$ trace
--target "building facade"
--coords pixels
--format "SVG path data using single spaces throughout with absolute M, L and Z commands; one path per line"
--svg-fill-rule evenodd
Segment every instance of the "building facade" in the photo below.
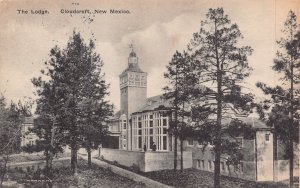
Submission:
M 32 132 L 30 132 L 30 128 L 31 130 L 34 126 L 34 118 L 32 117 L 25 117 L 21 125 L 21 147 L 28 145 L 35 145 L 38 138 L 36 134 Z
M 115 114 L 108 122 L 109 130 L 111 134 L 108 143 L 104 144 L 101 155 L 107 160 L 116 161 L 126 166 L 138 165 L 142 171 L 148 171 L 168 169 L 173 169 L 174 138 L 168 131 L 170 124 L 170 116 L 167 109 L 170 107 L 170 100 L 166 100 L 162 95 L 147 98 L 147 73 L 141 70 L 139 66 L 139 60 L 137 54 L 132 50 L 129 55 L 128 60 L 128 66 L 120 75 L 120 111 Z M 238 137 L 235 139 L 239 142 L 240 148 L 244 157 L 240 164 L 236 165 L 228 165 L 226 161 L 227 156 L 223 155 L 221 162 L 221 174 L 255 181 L 279 181 L 288 177 L 288 166 L 287 161 L 279 151 L 278 142 L 273 137 L 272 129 L 268 127 L 256 117 L 252 115 L 248 116 L 242 114 L 229 103 L 226 110 L 229 116 L 237 118 L 253 127 L 255 131 L 255 135 L 251 138 Z M 214 155 L 212 151 L 212 146 L 208 145 L 203 151 L 203 145 L 196 140 L 190 139 L 183 141 L 184 157 L 184 168 L 188 168 L 192 167 L 201 170 L 214 172 Z M 155 143 L 156 151 L 151 151 Z M 112 150 L 108 148 L 113 148 L 119 150 Z M 181 153 L 178 153 L 178 160 Z M 178 151 L 180 151 L 178 143 Z M 143 152 L 145 148 L 147 152 Z

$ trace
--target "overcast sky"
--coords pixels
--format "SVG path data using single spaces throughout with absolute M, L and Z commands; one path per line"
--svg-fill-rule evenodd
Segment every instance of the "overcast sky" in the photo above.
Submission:
M 65 46 L 74 29 L 81 32 L 86 41 L 91 37 L 96 38 L 96 49 L 104 62 L 105 79 L 110 85 L 110 99 L 118 110 L 119 106 L 119 75 L 127 66 L 127 60 L 130 50 L 128 44 L 132 43 L 139 58 L 140 69 L 148 73 L 148 97 L 163 93 L 161 88 L 165 86 L 166 82 L 163 77 L 163 73 L 167 64 L 176 50 L 185 50 L 193 34 L 200 29 L 200 21 L 204 19 L 209 8 L 223 7 L 225 12 L 233 22 L 238 24 L 244 37 L 241 42 L 242 45 L 249 45 L 254 49 L 254 53 L 249 59 L 249 63 L 254 69 L 251 76 L 245 81 L 250 92 L 255 93 L 258 97 L 262 97 L 262 93 L 254 86 L 257 81 L 262 81 L 272 85 L 276 84 L 278 77 L 271 69 L 276 50 L 276 39 L 280 38 L 283 25 L 289 10 L 293 10 L 300 16 L 300 2 L 296 0 L 195 0 L 187 0 L 183 1 L 175 0 L 162 1 L 158 0 L 143 1 L 139 0 L 126 0 L 110 1 L 106 0 L 90 1 L 74 1 L 80 5 L 72 5 L 72 1 L 58 2 L 37 0 L 22 1 L 11 0 L 0 2 L 0 90 L 7 99 L 16 101 L 25 97 L 33 97 L 35 89 L 29 80 L 40 75 L 40 70 L 44 68 L 43 62 L 47 60 L 50 49 L 56 45 L 61 47 Z M 78 9 L 103 9 L 118 9 L 129 10 L 130 14 L 117 15 L 113 14 L 105 14 L 89 15 L 93 22 L 87 21 L 87 15 L 79 14 L 62 14 L 61 9 L 73 10 Z M 29 10 L 49 10 L 49 14 L 41 15 L 29 14 L 18 14 L 18 9 Z

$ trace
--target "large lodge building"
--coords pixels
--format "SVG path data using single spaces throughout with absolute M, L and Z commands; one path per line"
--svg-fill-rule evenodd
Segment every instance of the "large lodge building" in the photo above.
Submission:
M 168 131 L 170 120 L 167 114 L 167 109 L 170 105 L 169 100 L 164 99 L 162 95 L 147 98 L 147 73 L 142 71 L 139 66 L 138 57 L 134 51 L 132 50 L 128 58 L 128 67 L 120 75 L 120 110 L 108 121 L 110 137 L 101 149 L 100 154 L 105 160 L 116 161 L 120 164 L 127 166 L 138 166 L 141 171 L 150 171 L 168 169 L 173 169 L 174 151 L 174 137 Z M 241 137 L 236 138 L 239 142 L 244 158 L 240 165 L 236 166 L 226 165 L 226 160 L 221 160 L 221 173 L 224 175 L 233 176 L 245 179 L 257 181 L 277 181 L 288 178 L 288 160 L 283 158 L 283 149 L 279 141 L 273 137 L 272 129 L 259 120 L 255 114 L 245 115 L 242 114 L 230 104 L 228 103 L 226 111 L 231 117 L 235 117 L 252 126 L 255 130 L 255 134 L 254 138 L 248 139 Z M 203 152 L 201 143 L 192 139 L 188 139 L 183 142 L 184 146 L 184 168 L 195 168 L 208 171 L 214 171 L 214 156 L 210 144 Z M 153 142 L 156 144 L 156 151 L 152 151 Z M 178 147 L 178 160 L 180 159 L 179 146 Z M 146 145 L 147 151 L 144 153 L 144 145 Z M 226 155 L 222 157 L 226 159 Z

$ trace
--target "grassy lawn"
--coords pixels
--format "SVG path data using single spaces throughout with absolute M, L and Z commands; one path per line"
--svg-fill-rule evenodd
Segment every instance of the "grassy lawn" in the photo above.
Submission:
M 82 160 L 78 160 L 78 176 L 76 177 L 73 176 L 70 167 L 70 161 L 65 161 L 63 165 L 61 162 L 54 165 L 55 171 L 53 181 L 53 188 L 85 187 L 93 188 L 91 187 L 116 188 L 120 187 L 137 188 L 141 188 L 146 186 L 144 184 L 138 183 L 118 175 L 113 173 L 108 169 L 104 169 L 94 165 L 93 164 L 91 169 L 88 169 L 86 161 Z M 25 173 L 20 172 L 13 169 L 9 172 L 11 180 L 15 181 L 20 182 L 25 179 L 26 181 Z M 31 188 L 46 187 L 46 185 L 41 183 L 35 182 L 25 183 L 25 188 Z M 24 180 L 23 183 L 24 185 Z
M 203 188 L 213 188 L 213 173 L 194 169 L 186 169 L 182 172 L 179 171 L 175 174 L 173 170 L 166 170 L 154 172 L 142 173 L 141 174 L 154 180 L 158 181 L 162 183 L 176 187 L 187 187 L 192 188 L 196 187 Z M 285 185 L 287 184 L 270 182 L 266 183 L 260 183 L 229 177 L 221 176 L 221 187 L 224 188 L 280 188 L 284 188 L 289 186 Z
M 43 160 L 45 159 L 45 155 L 44 157 L 43 153 L 33 153 L 31 154 L 25 153 L 23 154 L 15 154 L 10 156 L 9 159 L 9 163 L 14 163 L 14 162 L 16 163 L 25 162 L 34 161 Z M 70 153 L 60 153 L 55 156 L 55 159 L 65 157 L 70 157 Z M 0 158 L 0 162 L 2 159 L 3 158 Z
M 202 188 L 213 188 L 213 173 L 211 172 L 203 171 L 195 169 L 186 169 L 182 172 L 178 169 L 176 175 L 173 170 L 166 170 L 151 172 L 142 172 L 132 167 L 128 167 L 118 164 L 115 160 L 115 162 L 104 160 L 96 156 L 97 159 L 102 160 L 108 163 L 122 168 L 136 173 L 162 183 L 168 185 L 180 188 L 193 188 L 197 187 Z M 224 188 L 288 188 L 288 181 L 278 183 L 276 182 L 263 182 L 265 183 L 244 180 L 232 177 L 221 176 L 221 187 Z

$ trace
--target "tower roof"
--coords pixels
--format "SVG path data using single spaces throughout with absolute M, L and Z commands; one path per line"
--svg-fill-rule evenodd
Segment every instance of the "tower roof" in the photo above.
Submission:
M 138 64 L 128 64 L 127 70 L 126 68 L 122 73 L 127 72 L 138 72 L 143 73 L 143 71 L 139 68 Z
M 137 55 L 133 49 L 132 45 L 131 47 L 132 49 L 130 53 L 129 52 L 128 63 L 128 67 L 123 71 L 121 75 L 126 72 L 135 72 L 144 73 L 139 67 L 138 63 L 138 59 Z
M 129 57 L 137 57 L 136 53 L 132 50 L 130 54 L 129 53 Z

